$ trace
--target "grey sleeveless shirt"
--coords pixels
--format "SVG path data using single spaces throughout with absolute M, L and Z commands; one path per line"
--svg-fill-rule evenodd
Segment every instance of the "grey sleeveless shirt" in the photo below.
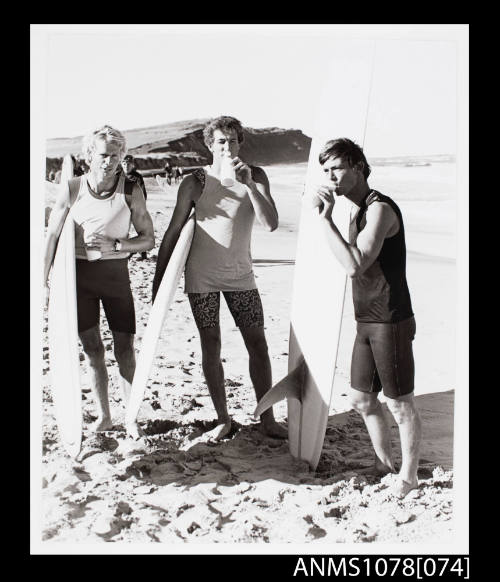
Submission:
M 224 187 L 218 178 L 210 174 L 210 168 L 206 168 L 198 176 L 204 185 L 201 196 L 195 206 L 196 227 L 185 270 L 185 293 L 202 293 L 216 291 L 235 291 L 255 289 L 256 285 L 252 268 L 251 245 L 251 237 L 255 214 L 246 186 L 238 182 L 230 187 Z

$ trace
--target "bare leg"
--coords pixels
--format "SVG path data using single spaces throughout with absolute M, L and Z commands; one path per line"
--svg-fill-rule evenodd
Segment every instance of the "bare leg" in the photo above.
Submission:
M 350 392 L 351 403 L 354 409 L 362 416 L 368 431 L 373 446 L 375 451 L 375 465 L 374 470 L 376 474 L 382 475 L 391 472 L 395 472 L 391 449 L 390 428 L 382 406 L 378 398 L 378 393 L 367 393 L 352 389 Z
M 229 433 L 231 428 L 231 420 L 227 408 L 226 396 L 224 382 L 224 372 L 220 357 L 221 347 L 221 342 L 220 325 L 215 327 L 210 327 L 199 329 L 202 353 L 202 365 L 204 374 L 212 401 L 216 411 L 218 424 L 215 428 L 205 435 L 206 438 L 221 439 Z
M 398 497 L 402 498 L 406 496 L 409 491 L 418 487 L 418 482 L 417 475 L 421 437 L 421 421 L 418 411 L 416 407 L 413 393 L 393 399 L 387 399 L 387 404 L 398 425 L 401 443 L 402 459 L 402 465 L 399 473 L 400 481 L 395 492 Z
M 130 397 L 130 392 L 136 365 L 135 359 L 134 340 L 134 334 L 129 333 L 112 331 L 114 343 L 114 353 L 118 366 L 119 370 L 121 387 L 123 395 L 123 403 L 126 408 L 128 401 Z
M 133 378 L 136 366 L 134 344 L 134 334 L 123 332 L 112 331 L 114 344 L 114 353 L 118 365 L 120 377 L 120 382 L 123 398 L 123 404 L 125 408 L 128 406 Z M 141 432 L 136 421 L 125 426 L 128 435 L 135 439 L 139 438 Z
M 240 331 L 242 335 L 249 354 L 249 371 L 258 402 L 272 387 L 272 372 L 267 343 L 265 336 L 263 327 L 241 327 Z M 275 421 L 272 407 L 261 414 L 261 431 L 265 434 L 272 437 L 286 439 L 288 436 L 287 431 Z
M 110 430 L 112 427 L 108 396 L 108 377 L 104 357 L 104 349 L 100 334 L 99 326 L 97 325 L 78 334 L 89 363 L 89 367 L 91 378 L 92 387 L 94 394 L 97 408 L 98 418 L 97 422 L 93 426 L 94 431 L 101 431 Z

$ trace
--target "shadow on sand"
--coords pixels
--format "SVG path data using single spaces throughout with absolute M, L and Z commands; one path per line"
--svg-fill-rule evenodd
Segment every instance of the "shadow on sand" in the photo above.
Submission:
M 363 421 L 353 410 L 329 416 L 322 454 L 316 472 L 311 472 L 306 462 L 292 458 L 288 449 L 288 442 L 265 437 L 259 430 L 258 424 L 241 425 L 235 422 L 229 437 L 216 443 L 203 442 L 203 434 L 212 428 L 215 422 L 199 421 L 184 424 L 166 420 L 150 420 L 143 424 L 145 436 L 141 444 L 124 450 L 122 434 L 116 439 L 108 435 L 101 443 L 116 459 L 116 463 L 126 470 L 115 476 L 122 481 L 134 477 L 145 485 L 164 486 L 171 483 L 188 488 L 204 483 L 214 483 L 216 489 L 218 485 L 235 486 L 243 482 L 253 483 L 271 479 L 290 484 L 327 485 L 363 474 L 370 483 L 380 479 L 366 474 L 373 461 L 373 450 Z M 438 465 L 447 471 L 453 469 L 453 409 L 454 391 L 417 395 L 416 400 L 422 417 L 423 435 L 419 473 L 421 479 L 432 478 L 432 472 Z M 391 424 L 392 441 L 395 460 L 398 467 L 401 459 L 397 425 L 388 413 Z

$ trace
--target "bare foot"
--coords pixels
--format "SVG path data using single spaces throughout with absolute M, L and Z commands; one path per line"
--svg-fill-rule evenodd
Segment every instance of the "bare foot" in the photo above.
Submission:
M 138 440 L 144 435 L 144 431 L 140 428 L 136 421 L 130 423 L 125 426 L 126 432 L 128 437 L 132 438 L 134 440 Z
M 224 423 L 217 424 L 215 428 L 210 430 L 211 431 L 206 432 L 202 435 L 204 441 L 218 441 L 228 435 L 231 429 L 232 425 L 231 419 L 230 419 Z
M 418 488 L 418 478 L 411 482 L 406 481 L 401 478 L 398 478 L 396 483 L 393 487 L 391 492 L 399 499 L 404 499 L 409 492 L 413 490 Z
M 106 417 L 105 418 L 99 419 L 93 424 L 91 425 L 90 429 L 94 432 L 102 432 L 110 430 L 112 430 L 113 426 L 111 419 L 112 418 Z
M 274 420 L 265 422 L 261 421 L 259 427 L 259 431 L 263 434 L 270 437 L 280 439 L 288 439 L 288 431 L 280 425 Z

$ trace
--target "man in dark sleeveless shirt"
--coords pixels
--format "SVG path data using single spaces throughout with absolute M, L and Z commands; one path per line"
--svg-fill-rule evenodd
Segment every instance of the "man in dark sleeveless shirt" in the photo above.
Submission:
M 395 471 L 391 450 L 390 429 L 378 396 L 382 389 L 388 406 L 398 425 L 401 441 L 402 463 L 394 493 L 401 499 L 418 486 L 417 473 L 421 432 L 421 423 L 414 399 L 414 366 L 412 343 L 415 333 L 415 324 L 406 277 L 406 251 L 403 222 L 400 210 L 392 199 L 370 188 L 367 182 L 370 167 L 361 148 L 349 139 L 343 138 L 327 142 L 320 153 L 319 160 L 328 179 L 328 185 L 318 187 L 317 193 L 320 200 L 319 216 L 331 250 L 352 279 L 352 290 L 357 332 L 353 350 L 351 368 L 351 403 L 363 418 L 375 450 L 375 472 L 380 475 Z M 344 196 L 353 204 L 348 243 L 342 236 L 331 218 L 335 200 L 333 192 L 338 196 Z

